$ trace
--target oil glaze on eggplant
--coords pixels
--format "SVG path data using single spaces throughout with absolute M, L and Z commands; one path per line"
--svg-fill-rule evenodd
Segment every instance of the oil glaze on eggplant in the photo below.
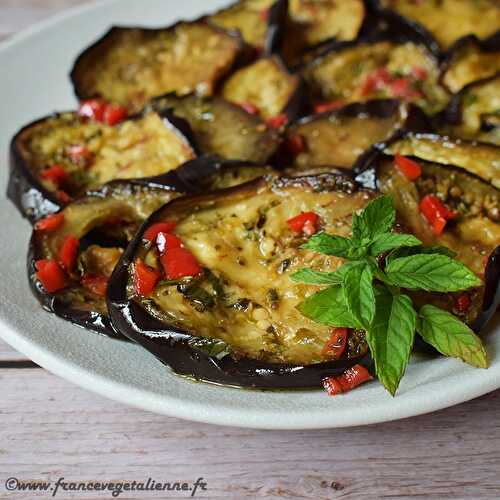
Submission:
M 154 214 L 143 226 L 123 255 L 112 276 L 108 290 L 108 306 L 114 326 L 127 336 L 147 349 L 179 374 L 202 380 L 229 385 L 269 388 L 290 388 L 319 386 L 325 376 L 339 374 L 348 367 L 358 363 L 370 364 L 370 355 L 364 353 L 345 360 L 324 362 L 315 358 L 317 349 L 321 352 L 322 342 L 310 346 L 289 344 L 290 352 L 285 343 L 284 354 L 270 350 L 269 354 L 249 355 L 244 352 L 257 352 L 261 341 L 257 337 L 256 344 L 247 344 L 246 337 L 237 333 L 238 329 L 252 328 L 252 324 L 242 323 L 241 308 L 265 306 L 253 305 L 254 298 L 245 302 L 230 294 L 227 300 L 237 300 L 232 306 L 237 313 L 228 312 L 236 323 L 230 330 L 234 343 L 228 342 L 232 352 L 212 352 L 214 339 L 204 338 L 193 327 L 162 319 L 151 304 L 152 298 L 139 299 L 130 288 L 130 273 L 136 258 L 144 252 L 142 234 L 150 225 L 163 220 L 177 221 L 176 234 L 186 243 L 187 236 L 182 234 L 182 224 L 197 217 L 206 210 L 232 210 L 250 213 L 247 204 L 264 207 L 271 200 L 275 216 L 268 212 L 273 222 L 279 213 L 293 210 L 297 200 L 287 195 L 293 192 L 306 201 L 317 197 L 325 200 L 331 196 L 349 200 L 349 205 L 343 207 L 338 217 L 355 207 L 364 206 L 373 195 L 358 188 L 354 182 L 345 176 L 325 175 L 315 177 L 264 179 L 252 181 L 241 186 L 202 196 L 182 198 L 167 205 Z M 225 265 L 226 277 L 216 275 L 220 270 L 213 268 L 209 271 L 223 283 L 225 291 L 231 290 L 231 278 L 226 278 L 231 269 Z M 308 362 L 277 362 L 277 359 L 315 359 Z M 267 266 L 280 265 L 276 268 L 288 272 L 277 259 L 278 255 Z M 257 279 L 254 273 L 241 266 L 240 277 L 247 271 L 249 278 Z M 313 324 L 315 335 L 323 335 L 323 326 Z M 281 193 L 290 201 L 278 208 L 279 199 Z M 309 321 L 295 312 L 302 327 Z M 172 295 L 168 302 L 175 308 L 178 299 Z M 296 325 L 290 315 L 286 316 L 290 325 Z M 196 255 L 199 260 L 208 255 L 204 252 Z M 262 303 L 268 295 L 261 289 L 262 295 Z M 277 300 L 285 300 L 279 296 L 280 290 L 278 284 Z M 202 266 L 214 260 L 200 261 Z M 205 232 L 197 231 L 196 238 Z M 220 220 L 229 220 L 220 214 Z M 171 288 L 171 294 L 180 293 Z M 206 250 L 216 252 L 216 247 Z M 198 321 L 203 312 L 198 311 Z M 241 258 L 245 255 L 246 250 L 241 252 Z M 286 255 L 279 253 L 280 260 Z M 196 314 L 194 309 L 190 308 L 191 313 Z M 203 321 L 212 321 L 211 317 Z M 253 247 L 251 241 L 248 248 Z

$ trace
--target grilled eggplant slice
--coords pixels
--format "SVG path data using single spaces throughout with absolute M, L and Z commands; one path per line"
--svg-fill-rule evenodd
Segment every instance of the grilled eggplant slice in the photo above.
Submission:
M 417 108 L 403 104 L 395 100 L 376 100 L 365 103 L 353 103 L 337 110 L 327 112 L 304 118 L 288 127 L 285 138 L 286 156 L 285 163 L 294 165 L 299 168 L 316 167 L 333 164 L 345 168 L 354 168 L 358 159 L 371 147 L 378 144 L 389 142 L 405 130 L 425 130 L 429 127 L 425 119 Z
M 431 34 L 437 41 L 443 51 L 448 49 L 460 38 L 472 34 L 481 39 L 487 38 L 493 35 L 499 30 L 500 22 L 500 6 L 496 0 L 450 0 L 428 1 L 400 0 L 379 0 L 380 6 L 407 18 L 417 29 Z
M 398 153 L 407 156 L 414 156 L 429 161 L 456 166 L 464 169 L 487 182 L 500 189 L 500 147 L 492 145 L 450 138 L 428 133 L 411 133 L 388 146 L 387 151 L 392 154 Z
M 182 22 L 168 28 L 154 29 L 119 27 L 113 28 L 98 41 L 79 56 L 72 71 L 71 76 L 76 95 L 81 99 L 100 97 L 127 107 L 132 112 L 139 112 L 150 98 L 170 92 L 184 95 L 195 92 L 201 95 L 212 95 L 218 81 L 231 69 L 243 46 L 240 37 L 200 21 L 190 23 Z
M 305 65 L 302 72 L 317 100 L 338 102 L 340 104 L 365 101 L 378 98 L 397 98 L 417 104 L 429 114 L 437 113 L 445 107 L 449 99 L 448 93 L 439 83 L 439 68 L 438 61 L 424 45 L 414 43 L 410 41 L 399 43 L 393 41 L 380 39 L 372 43 L 368 42 L 337 44 L 330 50 Z
M 452 47 L 443 64 L 444 70 L 441 78 L 444 85 L 453 93 L 457 93 L 470 84 L 476 81 L 486 79 L 492 77 L 500 71 L 500 32 L 499 35 L 486 41 L 482 41 L 473 35 L 461 39 Z
M 259 59 L 252 64 L 237 71 L 225 82 L 221 91 L 222 95 L 226 100 L 247 108 L 251 108 L 266 120 L 282 115 L 286 115 L 288 120 L 292 120 L 299 114 L 303 107 L 304 90 L 299 76 L 289 72 L 277 56 Z
M 492 301 L 495 300 L 495 308 L 499 305 L 500 285 L 500 268 L 498 261 L 500 238 L 500 191 L 487 182 L 450 163 L 446 165 L 415 157 L 411 158 L 420 164 L 422 171 L 421 176 L 414 182 L 407 179 L 396 167 L 393 156 L 381 155 L 369 166 L 376 171 L 377 187 L 381 192 L 393 195 L 398 215 L 398 221 L 406 231 L 416 235 L 425 245 L 432 246 L 441 245 L 449 248 L 457 253 L 457 258 L 463 262 L 484 281 L 487 286 L 469 292 L 470 306 L 463 310 L 457 306 L 457 294 L 433 294 L 432 301 L 440 306 L 451 310 L 478 331 L 483 328 L 492 315 Z M 455 214 L 447 223 L 441 233 L 436 233 L 420 211 L 420 203 L 427 194 L 436 197 Z
M 469 84 L 453 97 L 448 107 L 444 113 L 445 123 L 440 126 L 442 131 L 459 137 L 493 143 L 500 146 L 500 72 L 493 77 Z
M 70 198 L 81 196 L 87 190 L 94 189 L 111 180 L 154 176 L 171 170 L 196 156 L 195 151 L 190 141 L 175 125 L 186 127 L 184 122 L 166 113 L 149 112 L 132 118 L 113 127 L 70 112 L 46 117 L 26 126 L 14 138 L 11 145 L 11 166 L 8 196 L 27 218 L 34 220 L 65 205 Z
M 42 224 L 35 228 L 31 239 L 28 260 L 28 274 L 32 290 L 44 308 L 73 323 L 116 338 L 124 338 L 112 328 L 107 310 L 105 298 L 107 282 L 124 249 L 144 220 L 154 211 L 170 200 L 179 195 L 174 186 L 152 186 L 140 181 L 115 181 L 71 203 L 61 210 L 56 216 L 62 219 L 58 226 L 49 230 Z M 36 261 L 45 260 L 59 262 L 61 259 L 71 266 L 65 273 L 66 286 L 49 294 L 37 276 Z M 65 255 L 64 244 L 68 248 L 73 244 L 75 255 Z M 70 241 L 74 238 L 79 245 L 78 251 L 75 242 Z
M 264 54 L 270 54 L 279 50 L 282 40 L 283 31 L 287 17 L 287 0 L 239 0 L 238 2 L 208 17 L 208 20 L 213 24 L 229 30 L 238 30 L 246 43 L 254 47 Z
M 320 215 L 324 229 L 333 233 L 346 235 L 350 233 L 352 213 L 366 205 L 375 194 L 357 188 L 356 184 L 349 178 L 333 175 L 315 177 L 262 179 L 234 188 L 196 197 L 186 197 L 168 204 L 152 216 L 123 255 L 111 279 L 108 294 L 108 307 L 115 327 L 150 351 L 177 373 L 198 379 L 237 386 L 268 387 L 316 387 L 325 376 L 337 373 L 356 363 L 369 361 L 366 344 L 362 342 L 339 361 L 329 361 L 321 351 L 329 335 L 329 329 L 302 317 L 295 307 L 312 290 L 310 286 L 292 283 L 288 275 L 305 264 L 332 270 L 340 263 L 338 259 L 310 253 L 299 248 L 304 238 L 291 232 L 286 221 L 302 211 L 313 210 Z M 175 233 L 203 270 L 201 274 L 176 280 L 160 280 L 147 297 L 136 294 L 135 280 L 139 261 L 160 269 L 156 250 L 143 240 L 142 233 L 154 224 L 166 220 L 176 222 Z
M 151 104 L 154 109 L 161 110 L 169 108 L 174 114 L 186 120 L 192 129 L 196 144 L 202 153 L 217 155 L 224 159 L 240 160 L 259 163 L 266 162 L 275 152 L 280 142 L 279 134 L 265 123 L 259 116 L 247 112 L 242 108 L 219 97 L 199 97 L 194 95 L 178 98 L 173 93 L 155 99 Z

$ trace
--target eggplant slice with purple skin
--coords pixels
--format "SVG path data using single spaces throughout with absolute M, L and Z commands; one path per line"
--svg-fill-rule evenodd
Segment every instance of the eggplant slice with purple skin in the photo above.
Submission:
M 228 101 L 239 105 L 254 112 L 270 123 L 277 117 L 284 117 L 277 123 L 275 128 L 280 128 L 288 122 L 300 117 L 308 108 L 308 98 L 305 86 L 300 76 L 289 72 L 279 57 L 275 56 L 259 59 L 251 64 L 236 71 L 225 81 L 221 89 L 221 96 Z
M 419 108 L 394 100 L 375 100 L 364 103 L 353 103 L 339 109 L 306 117 L 290 125 L 286 130 L 283 150 L 280 155 L 282 163 L 300 168 L 319 167 L 332 163 L 347 169 L 355 168 L 358 161 L 372 149 L 380 149 L 397 138 L 406 131 L 429 131 L 430 125 L 427 118 Z
M 241 107 L 231 103 L 218 96 L 210 97 L 201 97 L 194 95 L 178 97 L 173 93 L 153 99 L 149 105 L 152 109 L 159 110 L 170 109 L 173 114 L 187 121 L 191 127 L 195 141 L 201 153 L 210 155 L 214 154 L 226 160 L 237 160 L 260 163 L 266 162 L 276 151 L 280 143 L 281 139 L 277 131 L 270 127 L 257 115 L 248 113 Z
M 439 81 L 440 73 L 438 58 L 423 44 L 414 42 L 412 35 L 404 36 L 398 32 L 394 34 L 388 33 L 374 37 L 368 37 L 353 42 L 337 43 L 321 51 L 301 68 L 301 72 L 313 95 L 315 101 L 344 105 L 354 102 L 365 102 L 369 100 L 395 98 L 418 105 L 430 116 L 440 111 L 448 104 L 449 94 Z
M 302 316 L 294 307 L 314 288 L 307 285 L 293 283 L 289 278 L 290 273 L 306 264 L 330 270 L 339 265 L 339 259 L 311 254 L 298 248 L 306 238 L 291 231 L 286 221 L 302 211 L 313 210 L 320 216 L 323 228 L 332 233 L 349 235 L 352 212 L 365 206 L 375 194 L 362 189 L 348 177 L 326 174 L 319 176 L 292 178 L 262 178 L 237 187 L 199 196 L 179 198 L 160 209 L 144 224 L 121 258 L 112 276 L 108 289 L 108 306 L 114 327 L 147 349 L 178 374 L 201 380 L 235 386 L 269 388 L 294 388 L 320 386 L 323 378 L 341 373 L 347 368 L 358 363 L 372 364 L 363 335 L 356 335 L 342 360 L 332 361 L 322 352 L 331 330 Z M 174 233 L 194 256 L 203 270 L 199 275 L 175 280 L 161 279 L 147 298 L 137 294 L 134 282 L 138 259 L 160 270 L 156 249 L 142 237 L 151 225 L 167 220 L 177 223 Z
M 437 47 L 436 54 L 440 51 L 445 52 L 458 40 L 463 37 L 471 34 L 476 36 L 480 39 L 486 39 L 492 37 L 498 32 L 500 24 L 500 6 L 496 0 L 441 0 L 437 2 L 432 1 L 396 0 L 370 0 L 386 18 L 392 18 L 397 19 L 401 22 L 406 22 L 409 28 L 420 33 L 425 38 L 432 38 L 433 44 Z
M 64 206 L 70 199 L 81 196 L 90 189 L 95 189 L 112 180 L 155 176 L 172 170 L 196 156 L 196 150 L 189 126 L 185 121 L 164 110 L 160 113 L 148 112 L 134 116 L 119 124 L 112 126 L 89 119 L 74 112 L 61 113 L 47 117 L 25 126 L 12 140 L 8 196 L 24 216 L 33 221 Z
M 71 73 L 71 77 L 77 97 L 82 100 L 98 97 L 127 107 L 130 112 L 139 112 L 151 98 L 171 92 L 183 95 L 195 92 L 200 95 L 213 95 L 218 82 L 231 70 L 239 57 L 243 57 L 244 45 L 238 34 L 228 32 L 202 21 L 178 23 L 168 28 L 150 29 L 135 27 L 114 27 L 93 45 L 85 50 L 77 59 Z
M 239 0 L 239 1 L 211 15 L 206 18 L 210 23 L 227 30 L 238 30 L 246 43 L 254 48 L 262 54 L 267 55 L 277 52 L 281 46 L 287 16 L 288 4 L 288 0 Z
M 441 132 L 463 138 L 491 143 L 500 146 L 500 113 L 498 105 L 498 97 L 500 93 L 500 71 L 495 76 L 466 85 L 460 92 L 453 96 L 447 108 L 440 114 L 437 126 Z
M 456 253 L 456 258 L 469 267 L 481 279 L 486 286 L 467 292 L 470 305 L 466 310 L 460 310 L 456 303 L 460 294 L 433 294 L 432 302 L 438 306 L 450 310 L 478 331 L 483 329 L 500 303 L 500 257 L 500 191 L 487 181 L 467 171 L 451 161 L 438 154 L 430 161 L 423 159 L 432 157 L 423 149 L 416 148 L 412 150 L 415 156 L 408 156 L 420 165 L 422 172 L 420 177 L 414 181 L 410 181 L 396 166 L 393 156 L 380 153 L 376 159 L 371 158 L 364 170 L 357 177 L 358 181 L 372 187 L 371 182 L 375 178 L 375 186 L 380 192 L 393 195 L 398 216 L 398 220 L 404 232 L 410 232 L 422 241 L 425 246 L 433 247 L 438 246 L 447 247 Z M 420 212 L 420 202 L 425 195 L 431 195 L 436 197 L 455 213 L 452 219 L 448 220 L 442 233 L 436 235 L 429 223 Z M 405 148 L 397 148 L 393 150 L 408 152 Z M 470 149 L 471 158 L 475 153 Z

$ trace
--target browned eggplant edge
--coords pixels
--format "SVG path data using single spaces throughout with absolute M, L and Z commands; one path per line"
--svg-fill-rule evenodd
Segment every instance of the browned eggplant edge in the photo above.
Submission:
M 481 332 L 487 325 L 500 305 L 500 244 L 492 252 L 489 256 L 486 264 L 484 278 L 485 288 L 481 312 L 470 327 L 477 333 Z M 365 158 L 365 165 L 359 165 L 358 169 L 355 174 L 355 180 L 367 189 L 373 189 L 378 190 L 378 166 L 383 159 L 392 156 L 385 154 L 382 150 L 378 150 L 369 158 Z M 442 164 L 444 168 L 457 171 L 463 174 L 471 176 L 480 181 L 488 185 L 487 181 L 464 169 L 453 165 Z M 426 162 L 420 158 L 409 156 L 417 162 Z
M 48 214 L 56 212 L 66 205 L 57 198 L 55 194 L 45 188 L 34 174 L 26 158 L 22 145 L 23 136 L 33 128 L 47 120 L 65 113 L 56 113 L 44 117 L 30 123 L 17 132 L 10 143 L 9 176 L 7 188 L 7 196 L 20 212 L 22 216 L 26 218 L 32 223 Z M 161 118 L 174 126 L 185 138 L 198 156 L 199 150 L 190 126 L 187 121 L 175 115 L 170 110 L 166 109 L 157 112 Z M 140 119 L 144 114 L 139 113 L 127 118 L 131 120 Z
M 258 191 L 273 182 L 280 186 L 305 186 L 320 190 L 326 185 L 335 186 L 334 189 L 352 193 L 361 188 L 351 179 L 340 175 L 324 174 L 319 176 L 273 179 L 260 178 L 238 186 L 203 195 L 188 196 L 171 201 L 152 215 L 143 225 L 122 256 L 114 271 L 109 283 L 107 297 L 108 308 L 114 328 L 149 351 L 177 374 L 198 380 L 237 387 L 244 387 L 270 389 L 285 389 L 318 387 L 325 377 L 339 374 L 351 366 L 360 363 L 373 371 L 371 354 L 351 359 L 308 365 L 269 363 L 246 357 L 235 358 L 231 354 L 220 359 L 192 346 L 191 342 L 199 338 L 188 331 L 163 322 L 154 317 L 135 301 L 128 298 L 126 290 L 129 272 L 137 247 L 141 244 L 143 232 L 152 224 L 161 220 L 165 212 L 203 204 L 209 204 L 221 197 L 237 196 Z
M 81 71 L 86 71 L 88 64 L 92 62 L 94 58 L 98 56 L 101 51 L 106 49 L 107 46 L 116 34 L 122 31 L 137 30 L 148 33 L 157 31 L 172 30 L 181 24 L 186 23 L 192 24 L 199 23 L 209 24 L 215 30 L 229 35 L 238 40 L 240 47 L 240 56 L 235 59 L 234 66 L 227 72 L 229 73 L 236 68 L 249 62 L 254 57 L 252 49 L 243 40 L 239 32 L 230 30 L 225 30 L 213 24 L 208 23 L 203 16 L 199 18 L 191 21 L 181 20 L 169 26 L 164 27 L 148 28 L 141 26 L 113 26 L 99 38 L 83 50 L 77 57 L 70 72 L 70 78 L 75 96 L 81 101 L 82 100 L 101 97 L 102 96 L 87 94 L 80 88 L 79 79 L 79 75 Z

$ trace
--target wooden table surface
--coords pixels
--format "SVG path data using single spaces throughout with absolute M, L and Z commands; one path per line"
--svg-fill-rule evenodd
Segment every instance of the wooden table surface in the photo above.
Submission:
M 48 492 L 7 492 L 5 486 L 6 479 L 57 481 L 61 476 L 67 481 L 145 481 L 150 477 L 156 481 L 194 481 L 202 476 L 208 488 L 196 495 L 205 498 L 272 498 L 349 499 L 406 498 L 417 497 L 432 498 L 475 499 L 500 497 L 500 391 L 461 405 L 429 415 L 373 426 L 339 430 L 301 431 L 257 431 L 197 424 L 147 413 L 112 402 L 74 386 L 46 372 L 0 341 L 0 498 L 25 499 L 52 497 Z M 86 0 L 0 0 L 0 39 L 62 8 L 82 3 Z M 142 492 L 135 493 L 123 492 L 118 498 L 189 498 L 187 493 Z M 56 498 L 76 498 L 95 499 L 112 498 L 110 493 L 64 492 L 60 488 Z

